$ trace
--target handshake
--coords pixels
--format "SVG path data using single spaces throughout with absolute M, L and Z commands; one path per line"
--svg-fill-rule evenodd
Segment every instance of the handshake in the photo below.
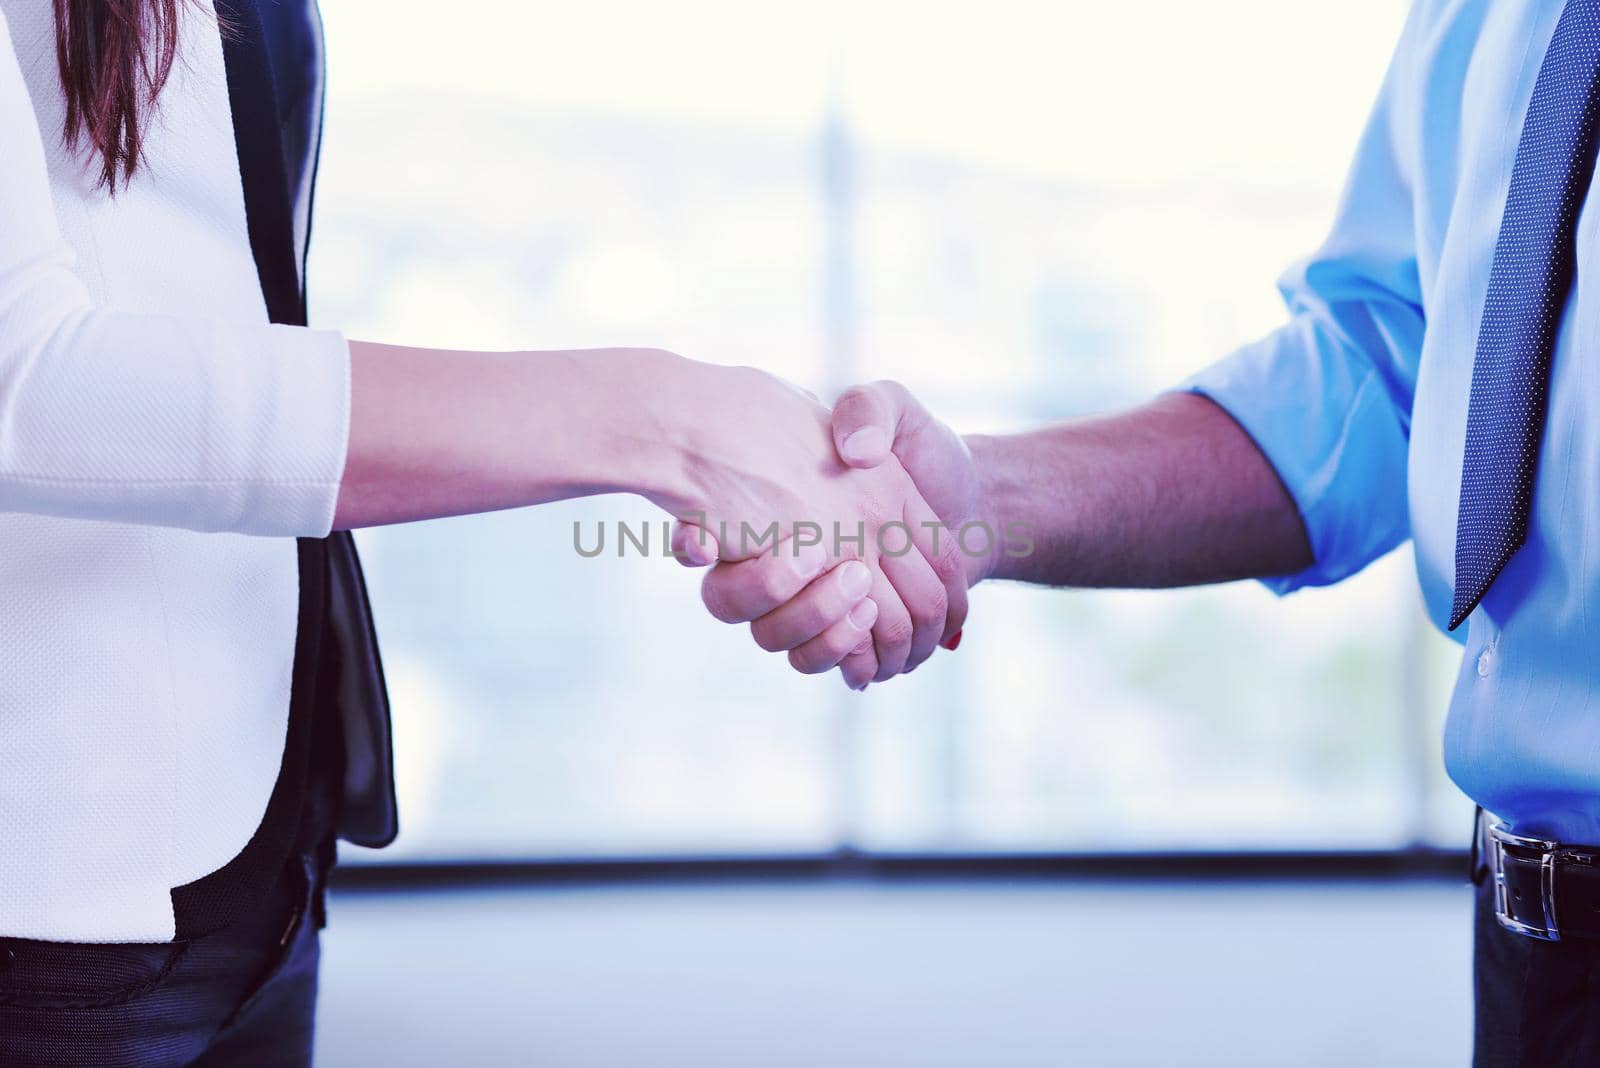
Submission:
M 897 383 L 885 382 L 846 390 L 831 411 L 809 394 L 761 370 L 700 363 L 656 349 L 571 350 L 539 353 L 453 353 L 352 342 L 350 441 L 334 519 L 335 530 L 477 512 L 606 493 L 637 493 L 677 519 L 671 546 L 679 560 L 711 568 L 702 586 L 705 604 L 719 620 L 748 623 L 761 648 L 785 652 L 797 671 L 820 674 L 836 667 L 856 690 L 918 667 L 942 644 L 953 649 L 966 614 L 968 588 L 989 576 L 1053 586 L 1169 587 L 1298 573 L 1313 564 L 1310 544 L 1296 502 L 1248 433 L 1220 406 L 1195 393 L 1169 393 L 1128 411 L 1000 436 L 957 436 Z
M 703 600 L 714 617 L 728 623 L 748 623 L 759 647 L 786 654 L 795 670 L 815 674 L 839 668 L 847 685 L 856 690 L 917 668 L 941 645 L 953 649 L 959 640 L 970 586 L 992 573 L 998 557 L 1028 550 L 1027 532 L 1017 523 L 1004 530 L 985 508 L 968 443 L 928 413 L 904 387 L 891 381 L 856 387 L 843 394 L 831 412 L 810 395 L 758 370 L 694 365 L 691 374 L 708 374 L 711 403 L 692 406 L 698 415 L 667 437 L 682 462 L 674 490 L 648 495 L 674 513 L 673 555 L 691 566 L 714 565 L 703 582 Z

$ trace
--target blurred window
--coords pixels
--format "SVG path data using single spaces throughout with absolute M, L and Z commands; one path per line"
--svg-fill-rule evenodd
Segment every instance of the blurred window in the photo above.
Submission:
M 312 267 L 313 321 L 377 340 L 495 348 L 652 344 L 716 362 L 757 364 L 825 394 L 857 379 L 901 378 L 958 428 L 999 431 L 1135 402 L 1283 321 L 1272 280 L 1319 242 L 1405 12 L 1404 0 L 949 4 L 853 0 L 782 6 L 731 0 L 544 5 L 482 0 L 451 21 L 427 4 L 341 0 L 324 5 L 330 54 L 328 116 Z M 614 498 L 362 534 L 394 700 L 403 835 L 389 858 L 775 853 L 853 848 L 918 852 L 1379 848 L 1463 840 L 1467 810 L 1439 768 L 1438 733 L 1454 647 L 1424 627 L 1407 549 L 1339 588 L 1276 600 L 1253 584 L 1170 593 L 980 589 L 961 650 L 862 697 L 828 679 L 802 678 L 699 609 L 696 575 L 667 560 L 577 555 L 572 525 L 657 519 L 641 500 Z

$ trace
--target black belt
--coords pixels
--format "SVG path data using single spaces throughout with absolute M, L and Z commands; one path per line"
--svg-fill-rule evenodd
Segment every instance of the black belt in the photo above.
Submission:
M 1490 876 L 1496 917 L 1502 927 L 1527 937 L 1550 941 L 1572 938 L 1600 939 L 1600 846 L 1573 846 L 1512 833 L 1504 823 L 1480 816 L 1481 836 L 1473 845 L 1481 850 L 1482 867 L 1474 876 Z

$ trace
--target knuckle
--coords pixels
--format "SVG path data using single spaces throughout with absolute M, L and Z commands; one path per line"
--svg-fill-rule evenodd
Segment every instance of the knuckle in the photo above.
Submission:
M 836 627 L 828 631 L 818 642 L 825 646 L 831 663 L 838 664 L 849 658 L 862 643 L 861 637 L 856 633 L 841 627 Z
M 874 630 L 880 649 L 892 649 L 909 646 L 914 632 L 914 625 L 910 616 L 902 613 L 897 613 L 886 618 L 881 618 Z
M 775 607 L 785 601 L 792 595 L 791 582 L 781 566 L 776 565 L 769 559 L 764 558 L 758 565 L 758 580 L 755 588 L 766 606 Z
M 875 655 L 871 650 L 860 653 L 852 653 L 846 656 L 841 664 L 841 674 L 847 685 L 858 689 L 862 684 L 870 681 L 875 677 L 878 667 Z
M 821 664 L 813 652 L 806 647 L 802 647 L 790 651 L 788 655 L 789 663 L 794 670 L 803 674 L 817 674 L 827 670 L 827 665 Z
M 948 598 L 946 592 L 941 587 L 907 607 L 918 630 L 925 627 L 942 626 L 946 617 L 948 608 Z
M 911 394 L 908 388 L 901 382 L 895 379 L 880 379 L 871 384 L 872 389 L 887 399 L 902 401 L 910 398 Z
M 757 645 L 766 652 L 776 652 L 781 651 L 786 647 L 775 627 L 764 620 L 760 620 L 751 624 L 751 635 Z
M 963 603 L 952 608 L 946 617 L 944 631 L 946 636 L 952 634 L 961 629 L 968 614 L 968 607 L 967 603 Z
M 834 599 L 825 601 L 818 599 L 809 599 L 798 606 L 797 623 L 813 635 L 821 633 L 844 617 L 849 607 L 833 603 Z
M 954 534 L 946 530 L 940 540 L 938 549 L 930 563 L 939 579 L 946 584 L 964 577 L 964 564 L 961 550 L 958 548 Z
M 858 383 L 845 390 L 840 397 L 840 402 L 856 407 L 868 407 L 874 402 L 877 389 L 877 383 Z
M 727 602 L 727 593 L 724 587 L 724 583 L 716 571 L 712 571 L 702 583 L 701 598 L 704 605 L 712 617 L 722 622 L 732 622 Z
M 862 636 L 850 628 L 835 625 L 829 628 L 811 640 L 800 645 L 796 651 L 802 653 L 813 672 L 823 672 L 838 666 L 846 665 L 853 659 L 858 659 L 861 654 L 857 651 L 864 643 Z M 870 656 L 870 638 L 865 642 Z

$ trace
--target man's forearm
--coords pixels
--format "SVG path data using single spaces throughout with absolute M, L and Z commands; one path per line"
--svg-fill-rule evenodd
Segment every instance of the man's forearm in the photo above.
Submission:
M 1008 528 L 1025 530 L 1032 550 L 1022 555 L 1022 538 L 998 538 L 992 576 L 1053 585 L 1116 587 L 1171 587 L 1292 573 L 1310 565 L 1312 557 L 1298 510 L 1268 461 L 1236 422 L 1212 401 L 1192 394 L 1173 394 L 1131 411 L 1016 435 L 968 437 L 980 482 L 981 511 L 1002 535 Z

